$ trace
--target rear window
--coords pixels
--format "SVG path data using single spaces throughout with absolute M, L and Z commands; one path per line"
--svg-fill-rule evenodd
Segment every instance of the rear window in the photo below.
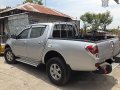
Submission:
M 56 38 L 75 38 L 76 32 L 74 26 L 65 24 L 57 24 L 54 26 L 53 33 L 53 37 Z

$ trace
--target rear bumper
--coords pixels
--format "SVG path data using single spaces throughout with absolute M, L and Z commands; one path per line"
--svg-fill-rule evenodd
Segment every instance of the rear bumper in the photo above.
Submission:
M 120 57 L 114 57 L 112 58 L 107 60 L 101 63 L 96 63 L 95 65 L 97 69 L 98 70 L 94 71 L 95 73 L 100 74 L 108 74 L 112 72 L 112 70 L 118 66 L 120 62 Z
M 111 64 L 107 62 L 103 62 L 105 63 L 99 63 L 101 64 L 97 63 L 96 63 L 95 67 L 96 65 L 97 69 L 98 70 L 94 71 L 94 73 L 99 74 L 108 74 L 112 72 L 112 64 L 111 66 L 112 62 Z

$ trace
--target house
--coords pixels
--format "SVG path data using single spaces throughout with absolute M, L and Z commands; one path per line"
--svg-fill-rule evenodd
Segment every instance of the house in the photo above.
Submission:
M 71 20 L 73 19 L 69 16 L 53 9 L 46 7 L 45 6 L 31 3 L 25 3 L 25 4 L 17 6 L 18 7 L 8 9 L 6 10 L 1 11 L 0 14 L 0 35 L 8 35 L 17 34 L 23 30 L 23 28 L 26 28 L 24 27 L 30 24 L 38 23 L 43 22 L 41 23 L 46 22 L 58 22 L 56 21 L 62 22 L 60 21 L 69 22 L 77 22 L 79 25 L 79 21 L 77 21 Z

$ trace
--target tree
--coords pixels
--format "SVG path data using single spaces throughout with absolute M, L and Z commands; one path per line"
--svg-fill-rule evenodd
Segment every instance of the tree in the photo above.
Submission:
M 83 21 L 84 26 L 83 24 L 83 26 L 85 30 L 85 33 L 88 26 L 89 27 L 93 30 L 94 30 L 94 31 L 99 29 L 100 26 L 103 30 L 106 30 L 106 28 L 110 23 L 111 25 L 111 23 L 113 19 L 111 15 L 110 16 L 110 12 L 107 11 L 106 13 L 101 13 L 97 14 L 91 13 L 86 13 L 79 18 Z
M 99 18 L 100 20 L 100 27 L 104 30 L 106 30 L 106 27 L 110 24 L 112 23 L 113 19 L 113 17 L 111 16 L 109 11 L 108 11 L 105 13 L 101 14 Z
M 90 23 L 91 25 L 91 29 L 94 30 L 94 31 L 99 29 L 100 23 L 100 18 L 99 14 L 91 14 L 92 16 L 92 22 Z
M 88 27 L 89 27 L 92 22 L 93 18 L 91 13 L 87 13 L 83 15 L 79 18 L 83 21 L 84 26 L 83 24 L 83 27 L 85 31 L 85 34 Z
M 33 0 L 26 0 L 22 3 L 27 3 L 28 2 L 33 3 Z
M 22 3 L 28 3 L 26 2 L 34 3 L 38 4 L 43 5 L 42 0 L 26 0 Z

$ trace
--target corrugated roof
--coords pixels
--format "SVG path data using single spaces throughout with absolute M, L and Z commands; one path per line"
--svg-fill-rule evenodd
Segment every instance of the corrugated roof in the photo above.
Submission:
M 1 13 L 9 11 L 16 9 L 27 11 L 34 12 L 38 12 L 39 13 L 53 15 L 62 17 L 71 18 L 71 17 L 67 15 L 53 9 L 46 7 L 42 5 L 31 3 L 26 3 L 21 5 L 20 5 L 14 8 L 9 9 L 2 12 L 0 12 Z

